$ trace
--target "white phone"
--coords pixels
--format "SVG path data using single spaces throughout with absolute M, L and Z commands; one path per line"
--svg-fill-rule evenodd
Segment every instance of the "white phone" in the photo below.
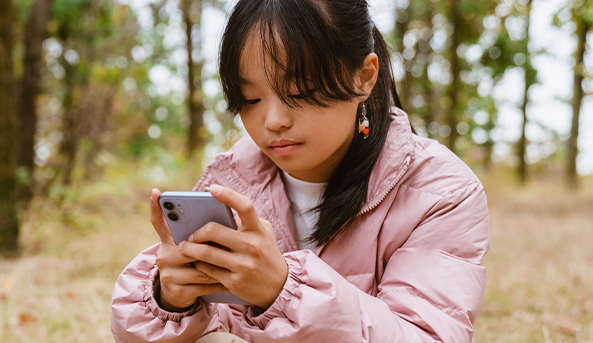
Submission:
M 159 203 L 165 216 L 167 222 L 176 244 L 187 240 L 189 236 L 209 222 L 215 222 L 233 229 L 237 230 L 237 225 L 234 220 L 233 214 L 230 208 L 217 200 L 208 192 L 171 192 L 167 191 L 162 193 L 159 198 Z M 248 305 L 250 304 L 229 291 L 213 293 L 199 297 L 204 301 L 209 302 Z M 226 248 L 216 244 L 211 244 L 221 248 Z

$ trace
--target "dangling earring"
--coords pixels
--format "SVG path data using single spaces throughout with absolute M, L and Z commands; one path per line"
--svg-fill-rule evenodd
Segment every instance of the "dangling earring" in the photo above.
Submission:
M 362 103 L 362 107 L 361 116 L 359 120 L 358 132 L 364 134 L 363 139 L 367 139 L 369 134 L 369 121 L 367 117 L 366 116 L 366 110 L 365 105 L 366 104 Z

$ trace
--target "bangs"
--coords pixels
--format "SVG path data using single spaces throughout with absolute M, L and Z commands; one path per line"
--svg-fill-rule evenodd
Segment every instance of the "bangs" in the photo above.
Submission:
M 257 1 L 240 1 L 231 15 L 222 40 L 219 70 L 223 92 L 227 101 L 227 110 L 233 114 L 238 114 L 246 103 L 240 87 L 240 61 L 246 43 L 251 39 L 259 39 L 261 43 L 261 56 L 266 80 L 280 99 L 289 107 L 298 107 L 301 100 L 316 106 L 325 107 L 331 102 L 350 100 L 363 94 L 357 93 L 354 86 L 354 73 L 363 63 L 350 62 L 345 48 L 335 43 L 342 41 L 319 1 L 315 3 L 311 0 L 259 0 Z

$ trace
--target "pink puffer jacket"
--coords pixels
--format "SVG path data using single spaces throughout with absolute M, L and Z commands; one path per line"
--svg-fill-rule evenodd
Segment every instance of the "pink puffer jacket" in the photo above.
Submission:
M 111 329 L 117 342 L 194 342 L 205 333 L 212 331 L 230 332 L 248 341 L 293 343 L 324 342 L 356 343 L 365 342 L 438 342 L 459 343 L 472 341 L 473 325 L 481 305 L 486 283 L 486 271 L 481 264 L 489 245 L 489 227 L 487 201 L 482 185 L 470 169 L 446 148 L 434 141 L 413 135 L 406 113 L 395 108 L 387 141 L 370 179 L 367 202 L 348 230 L 337 235 L 315 253 L 308 251 L 296 251 L 290 206 L 278 168 L 261 152 L 249 137 L 243 137 L 229 152 L 219 155 L 210 165 L 194 189 L 214 183 L 229 187 L 252 199 L 258 215 L 272 223 L 277 242 L 289 266 L 289 276 L 280 295 L 267 311 L 258 314 L 250 307 L 198 302 L 186 313 L 171 313 L 159 308 L 153 296 L 153 282 L 159 273 L 155 263 L 160 244 L 147 248 L 129 264 L 118 279 L 113 293 Z

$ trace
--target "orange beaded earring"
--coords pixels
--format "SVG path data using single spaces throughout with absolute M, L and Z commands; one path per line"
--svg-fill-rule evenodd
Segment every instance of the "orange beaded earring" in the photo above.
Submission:
M 369 121 L 367 117 L 366 116 L 366 109 L 364 103 L 362 103 L 362 107 L 361 116 L 359 120 L 358 132 L 364 134 L 363 139 L 367 139 L 369 134 Z

